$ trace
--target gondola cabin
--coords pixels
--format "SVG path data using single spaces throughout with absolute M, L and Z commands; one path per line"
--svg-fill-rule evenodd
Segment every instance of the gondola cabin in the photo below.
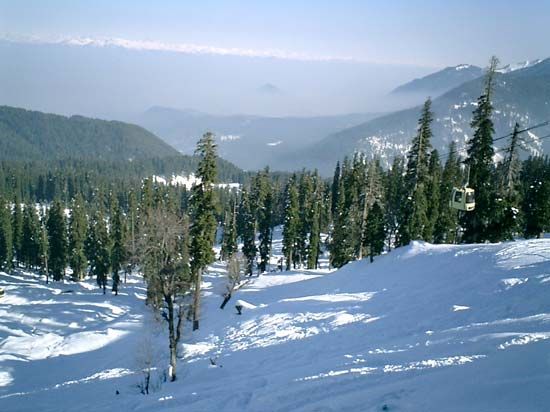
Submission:
M 450 202 L 450 207 L 462 211 L 473 211 L 475 208 L 475 190 L 464 186 L 463 188 L 453 188 L 452 195 Z

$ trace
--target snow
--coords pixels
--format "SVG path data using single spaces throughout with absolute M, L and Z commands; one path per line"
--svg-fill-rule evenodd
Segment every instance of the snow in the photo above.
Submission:
M 162 411 L 381 411 L 385 404 L 387 410 L 488 411 L 545 411 L 549 402 L 550 364 L 547 359 L 550 348 L 550 238 L 483 245 L 432 245 L 421 241 L 376 258 L 374 264 L 365 260 L 351 263 L 337 271 L 327 269 L 272 272 L 252 277 L 234 296 L 224 310 L 220 310 L 226 275 L 224 262 L 216 262 L 204 275 L 204 293 L 200 331 L 194 332 L 185 327 L 176 383 L 161 382 L 167 363 L 166 326 L 153 319 L 143 301 L 145 289 L 139 276 L 131 276 L 118 295 L 103 295 L 91 279 L 80 283 L 46 283 L 31 273 L 0 274 L 0 285 L 7 291 L 0 303 L 0 410 L 5 411 L 109 411 L 113 410 Z M 142 380 L 143 357 L 150 352 L 153 360 L 154 381 L 151 395 L 142 395 L 137 386 Z M 280 251 L 280 230 L 276 232 L 273 262 L 277 262 Z M 233 307 L 239 302 L 244 308 L 240 317 Z
M 197 177 L 193 174 L 187 176 L 181 175 L 173 175 L 169 178 L 162 176 L 153 175 L 152 178 L 154 183 L 165 185 L 178 186 L 184 187 L 189 190 L 194 186 L 200 183 L 201 179 Z M 238 189 L 241 185 L 238 183 L 220 183 L 213 185 L 223 189 Z

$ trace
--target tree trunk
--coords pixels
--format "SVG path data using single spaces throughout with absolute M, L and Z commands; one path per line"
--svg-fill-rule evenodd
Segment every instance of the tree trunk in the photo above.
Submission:
M 201 290 L 201 285 L 202 271 L 198 270 L 195 281 L 195 289 L 193 307 L 193 326 L 192 330 L 194 331 L 199 329 L 199 321 Z
M 174 306 L 172 296 L 168 295 L 165 295 L 165 301 L 167 304 L 167 309 L 168 311 L 167 318 L 169 330 L 169 338 L 170 360 L 169 377 L 172 382 L 176 380 L 176 373 L 177 351 L 177 342 L 175 329 L 174 324 L 175 324 L 174 313 Z

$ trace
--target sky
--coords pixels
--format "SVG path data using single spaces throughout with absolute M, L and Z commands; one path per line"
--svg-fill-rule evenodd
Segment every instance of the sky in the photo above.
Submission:
M 169 104 L 180 107 L 192 105 L 202 110 L 222 112 L 247 111 L 264 114 L 326 114 L 350 111 L 377 111 L 373 96 L 380 96 L 403 82 L 447 66 L 468 63 L 484 66 L 491 55 L 497 55 L 504 64 L 550 56 L 550 26 L 547 21 L 550 11 L 550 0 L 501 1 L 479 0 L 400 0 L 384 1 L 366 0 L 314 1 L 284 0 L 272 1 L 98 0 L 90 1 L 68 0 L 0 0 L 0 38 L 31 47 L 58 45 L 83 46 L 114 45 L 155 59 L 151 52 L 177 52 L 185 56 L 187 67 L 197 67 L 191 75 L 207 88 L 227 88 L 219 80 L 234 81 L 214 66 L 230 66 L 240 90 L 252 90 L 266 83 L 274 84 L 296 99 L 275 105 L 245 99 L 248 104 L 237 104 L 239 98 L 230 94 L 217 96 L 215 92 L 198 93 L 196 99 L 182 99 L 152 94 L 127 111 L 138 110 L 148 105 Z M 337 105 L 320 105 L 312 100 L 320 97 L 315 88 L 327 89 L 324 97 L 357 89 L 354 81 L 362 83 L 361 94 Z M 16 78 L 35 49 L 27 49 L 19 53 L 10 50 L 10 58 L 21 58 L 20 64 L 12 64 L 13 74 L 3 69 L 4 81 L 19 83 L 25 89 L 24 79 Z M 117 57 L 97 56 L 97 65 L 104 59 L 120 75 Z M 219 59 L 189 61 L 187 56 L 208 55 Z M 49 105 L 30 99 L 28 105 L 41 108 Z M 318 84 L 307 86 L 308 76 L 303 75 L 305 69 Z M 67 57 L 60 57 L 59 65 L 75 63 Z M 167 70 L 157 65 L 152 72 L 160 75 Z M 98 76 L 81 69 L 85 78 Z M 255 83 L 246 84 L 244 76 L 252 77 Z M 51 105 L 53 111 L 67 112 Z M 389 106 L 381 104 L 379 110 L 385 110 Z M 140 85 L 128 85 L 129 91 Z M 240 63 L 229 59 L 241 57 Z M 13 102 L 9 95 L 4 103 Z M 154 83 L 162 84 L 159 79 L 152 79 Z M 258 76 L 258 69 L 266 76 Z M 82 110 L 88 114 L 94 109 Z M 338 96 L 335 101 L 346 100 Z

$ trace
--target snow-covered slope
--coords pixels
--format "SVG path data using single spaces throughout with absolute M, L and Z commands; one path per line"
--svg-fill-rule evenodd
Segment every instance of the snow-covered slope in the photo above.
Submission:
M 124 296 L 105 297 L 85 284 L 45 285 L 28 276 L 0 276 L 0 284 L 7 287 L 6 296 L 0 303 L 0 411 L 52 410 L 273 411 L 496 411 L 546 411 L 550 402 L 550 239 L 484 245 L 437 246 L 417 242 L 376 259 L 373 264 L 363 261 L 352 263 L 337 271 L 296 271 L 266 274 L 254 279 L 234 296 L 246 303 L 242 316 L 235 314 L 233 299 L 223 312 L 219 309 L 225 269 L 221 263 L 213 266 L 205 278 L 205 295 L 201 330 L 193 335 L 187 328 L 177 383 L 165 383 L 149 396 L 141 395 L 135 385 L 139 380 L 137 355 L 144 342 L 146 311 L 142 301 L 143 287 L 135 277 L 124 289 Z M 162 351 L 166 343 L 162 335 L 157 342 Z

